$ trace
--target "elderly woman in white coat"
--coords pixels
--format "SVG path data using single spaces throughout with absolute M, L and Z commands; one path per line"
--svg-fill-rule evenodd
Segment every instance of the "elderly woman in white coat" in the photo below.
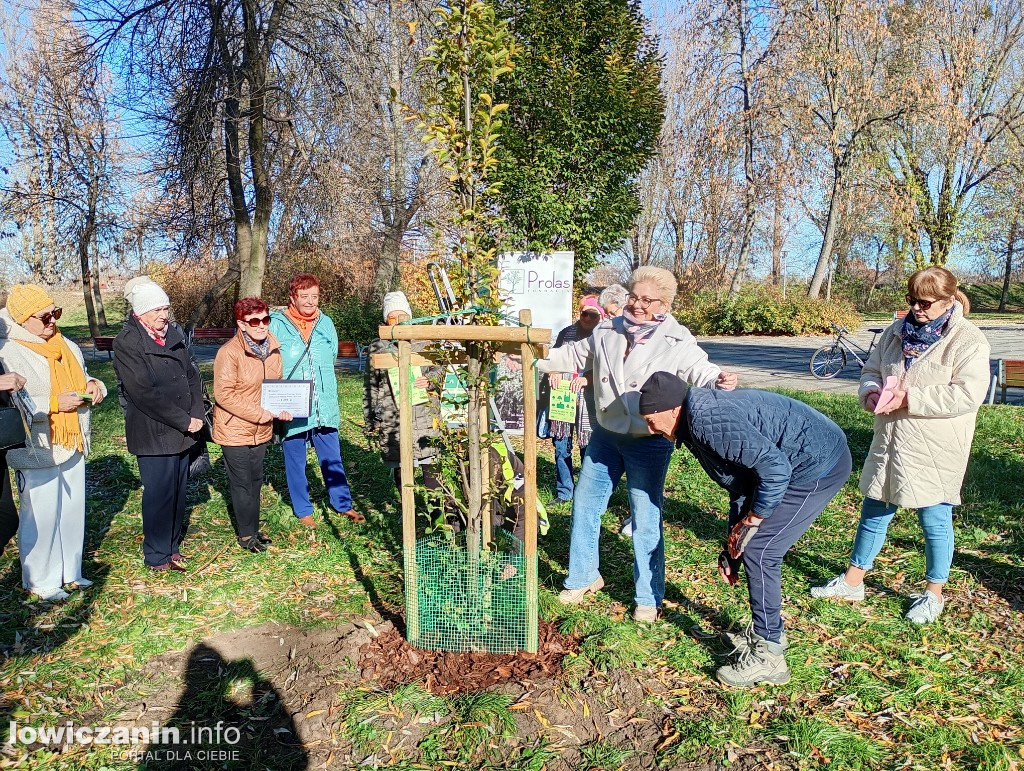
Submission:
M 588 338 L 550 351 L 549 358 L 538 363 L 541 372 L 589 372 L 596 402 L 596 422 L 574 493 L 568 576 L 559 597 L 562 602 L 576 604 L 605 585 L 599 570 L 598 545 L 602 515 L 617 484 L 625 473 L 633 525 L 635 604 L 634 619 L 650 623 L 657 619 L 665 588 L 664 545 L 661 514 L 664 486 L 673 443 L 661 435 L 653 436 L 638 410 L 640 388 L 655 371 L 669 372 L 694 386 L 734 389 L 738 378 L 711 363 L 690 332 L 670 315 L 678 284 L 669 270 L 647 266 L 635 270 L 630 279 L 623 315 L 600 323 Z
M 925 591 L 915 595 L 905 618 L 916 624 L 933 622 L 944 609 L 943 587 L 948 579 L 954 548 L 952 509 L 961 502 L 960 492 L 970 453 L 978 409 L 985 397 L 989 380 L 989 344 L 979 329 L 964 318 L 971 304 L 957 288 L 956 278 L 945 268 L 928 267 L 909 277 L 907 301 L 911 309 L 905 318 L 893 323 L 884 333 L 863 370 L 859 395 L 863 408 L 876 414 L 873 439 L 861 476 L 860 488 L 865 497 L 849 567 L 845 574 L 811 590 L 812 596 L 860 601 L 865 598 L 863 580 L 885 542 L 887 528 L 898 508 L 916 509 L 924 533 L 927 583 Z
M 107 393 L 103 382 L 88 375 L 79 346 L 62 336 L 55 325 L 62 312 L 42 288 L 32 285 L 16 285 L 11 289 L 6 308 L 0 311 L 0 358 L 5 368 L 22 373 L 27 381 L 26 389 L 34 410 L 26 447 L 8 450 L 8 463 L 15 471 L 21 502 L 21 514 L 18 537 L 24 589 L 48 601 L 68 598 L 63 586 L 86 587 L 93 583 L 82 575 L 86 504 L 86 461 L 90 440 L 90 407 L 99 404 Z

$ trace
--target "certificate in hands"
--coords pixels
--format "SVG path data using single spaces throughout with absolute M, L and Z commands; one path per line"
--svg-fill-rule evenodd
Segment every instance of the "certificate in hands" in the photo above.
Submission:
M 264 380 L 262 384 L 260 406 L 275 415 L 287 411 L 295 418 L 306 418 L 310 416 L 312 401 L 312 392 L 313 380 Z

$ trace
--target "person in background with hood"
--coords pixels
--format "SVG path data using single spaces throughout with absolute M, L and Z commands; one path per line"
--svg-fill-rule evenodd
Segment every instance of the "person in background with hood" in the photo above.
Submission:
M 180 551 L 186 511 L 186 493 L 191 451 L 204 424 L 204 408 L 200 377 L 192 363 L 185 339 L 177 327 L 169 324 L 170 302 L 164 290 L 146 276 L 129 281 L 125 288 L 125 298 L 133 309 L 113 344 L 115 370 L 124 404 L 127 448 L 137 458 L 143 489 L 142 504 L 143 550 L 146 567 L 155 571 L 187 571 L 187 561 Z
M 306 474 L 308 445 L 312 444 L 319 460 L 330 508 L 354 522 L 362 522 L 366 519 L 355 509 L 341 454 L 339 434 L 340 413 L 335 365 L 338 354 L 338 335 L 332 320 L 320 310 L 320 282 L 312 274 L 299 274 L 291 279 L 289 286 L 289 304 L 284 312 L 274 311 L 271 315 L 271 333 L 280 343 L 284 380 L 313 380 L 313 406 L 309 418 L 294 418 L 289 423 L 282 445 L 287 483 L 294 514 L 302 525 L 315 529 L 314 510 Z
M 716 671 L 720 683 L 746 689 L 760 683 L 785 684 L 791 677 L 784 653 L 788 646 L 781 616 L 781 561 L 847 481 L 853 464 L 844 432 L 836 423 L 803 403 L 778 394 L 750 389 L 723 391 L 688 386 L 672 373 L 655 372 L 641 388 L 638 410 L 653 434 L 686 446 L 712 480 L 731 494 L 726 547 L 718 557 L 719 576 L 730 585 L 738 584 L 740 564 L 745 568 L 752 623 L 742 634 L 728 636 L 735 648 L 734 662 Z
M 235 302 L 234 315 L 239 332 L 219 349 L 214 364 L 214 391 L 216 400 L 213 419 L 213 439 L 221 446 L 228 477 L 240 548 L 254 553 L 265 552 L 272 540 L 259 531 L 260 501 L 264 477 L 264 463 L 267 446 L 271 440 L 273 420 L 289 421 L 292 417 L 288 411 L 275 415 L 260 405 L 263 380 L 280 380 L 282 376 L 280 345 L 269 331 L 270 311 L 266 303 L 260 298 L 245 298 Z
M 68 598 L 63 586 L 86 588 L 93 583 L 82 575 L 86 506 L 86 457 L 90 447 L 90 407 L 100 404 L 108 391 L 102 381 L 88 375 L 80 347 L 60 334 L 56 323 L 62 312 L 43 288 L 33 285 L 15 285 L 10 292 L 6 308 L 0 311 L 0 359 L 7 370 L 24 373 L 33 414 L 26 447 L 8 450 L 8 463 L 15 472 L 21 500 L 21 517 L 18 532 L 23 588 L 48 601 Z
M 634 620 L 647 623 L 656 621 L 665 588 L 664 545 L 661 514 L 665 480 L 673 447 L 663 436 L 652 436 L 637 410 L 640 387 L 655 371 L 666 371 L 696 385 L 726 389 L 734 389 L 738 378 L 711 363 L 690 332 L 670 315 L 678 284 L 671 271 L 647 265 L 632 273 L 623 316 L 599 323 L 590 337 L 551 350 L 548 358 L 537 362 L 540 372 L 592 372 L 596 421 L 574 492 L 568 575 L 559 598 L 562 603 L 576 604 L 605 585 L 599 570 L 599 542 L 601 520 L 613 491 L 625 474 L 633 527 L 635 601 Z

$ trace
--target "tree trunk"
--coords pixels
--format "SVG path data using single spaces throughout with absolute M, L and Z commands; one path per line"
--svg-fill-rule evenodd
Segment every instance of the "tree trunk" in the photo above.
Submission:
M 1015 214 L 1010 226 L 1007 243 L 1006 257 L 1004 271 L 1003 283 L 998 310 L 1000 312 L 1005 312 L 1008 299 L 1017 240 L 1018 238 L 1018 225 L 1019 215 Z
M 773 213 L 772 246 L 772 271 L 771 275 L 773 285 L 779 286 L 781 282 L 781 258 L 783 242 L 783 218 L 782 214 L 783 206 L 780 184 L 775 191 Z
M 79 234 L 78 241 L 78 250 L 81 270 L 83 295 L 86 307 L 88 323 L 91 337 L 96 337 L 100 336 L 100 327 L 98 322 L 94 300 L 95 292 L 89 254 L 89 245 L 92 240 L 95 217 L 95 211 L 91 205 L 84 224 Z
M 753 157 L 754 153 L 754 131 L 747 58 L 745 15 L 745 0 L 734 0 L 736 7 L 739 44 L 741 90 L 743 99 L 744 129 L 744 168 L 745 180 L 744 203 L 744 217 L 737 266 L 729 291 L 729 299 L 733 299 L 738 295 L 747 270 L 755 216 L 755 190 Z
M 835 170 L 826 223 L 824 231 L 822 245 L 807 293 L 809 298 L 818 298 L 824 281 L 826 272 L 830 266 L 834 242 L 839 216 L 839 195 L 841 184 L 841 172 L 837 165 Z
M 105 328 L 108 324 L 100 285 L 101 279 L 100 275 L 98 241 L 97 235 L 98 231 L 94 229 L 94 234 L 92 242 L 92 280 L 93 300 L 96 311 L 98 324 L 101 328 Z

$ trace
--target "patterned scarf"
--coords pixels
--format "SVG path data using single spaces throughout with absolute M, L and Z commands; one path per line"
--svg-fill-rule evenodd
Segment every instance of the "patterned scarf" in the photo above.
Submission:
M 251 338 L 244 330 L 242 333 L 243 340 L 246 344 L 249 350 L 264 362 L 269 354 L 269 337 L 258 343 Z
M 936 319 L 917 325 L 912 312 L 908 313 L 904 320 L 901 331 L 905 368 L 909 369 L 912 363 L 943 337 L 948 330 L 948 325 L 956 305 L 955 303 L 949 309 Z
M 133 313 L 134 317 L 147 333 L 154 342 L 161 346 L 166 346 L 166 337 L 167 327 L 166 325 L 163 331 L 159 331 L 145 323 L 138 315 Z
M 631 313 L 627 307 L 623 311 L 623 315 L 627 343 L 626 356 L 628 356 L 632 349 L 636 346 L 644 344 L 651 336 L 660 324 L 666 320 L 669 314 L 655 314 L 651 321 L 638 321 Z
M 49 364 L 51 401 L 49 414 L 52 445 L 59 445 L 68 449 L 84 452 L 84 439 L 77 410 L 69 412 L 59 412 L 56 408 L 56 398 L 58 394 L 69 392 L 83 393 L 87 385 L 84 370 L 58 330 L 49 340 L 38 342 L 15 340 L 21 345 L 46 358 Z

